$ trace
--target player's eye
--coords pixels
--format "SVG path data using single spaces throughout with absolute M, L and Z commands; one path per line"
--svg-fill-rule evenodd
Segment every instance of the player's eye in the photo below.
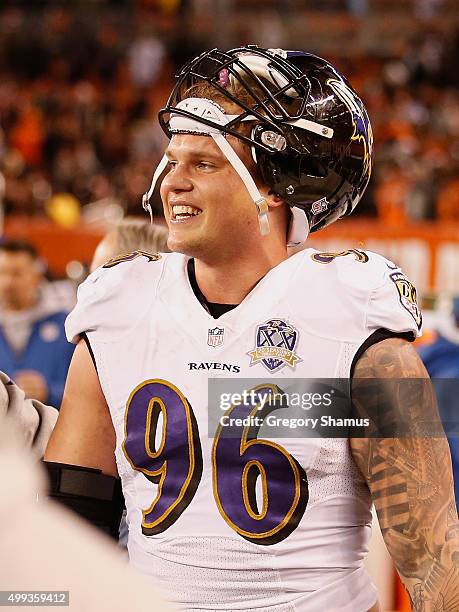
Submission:
M 169 160 L 167 164 L 167 167 L 168 171 L 171 171 L 175 169 L 178 163 L 177 161 L 173 160 Z
M 214 165 L 209 162 L 205 161 L 199 161 L 196 166 L 197 166 L 198 169 L 208 170 L 214 168 Z

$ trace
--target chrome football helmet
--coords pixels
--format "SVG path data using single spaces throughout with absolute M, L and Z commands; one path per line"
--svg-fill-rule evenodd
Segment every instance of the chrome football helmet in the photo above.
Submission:
M 307 221 L 303 237 L 292 244 L 298 244 L 306 239 L 307 231 L 315 231 L 352 212 L 362 196 L 369 181 L 372 167 L 373 141 L 371 126 L 364 104 L 345 78 L 327 61 L 310 53 L 277 49 L 262 49 L 252 44 L 225 52 L 215 49 L 204 53 L 187 63 L 178 74 L 176 84 L 165 106 L 159 113 L 160 124 L 169 138 L 175 133 L 203 134 L 212 136 L 244 182 L 258 209 L 261 233 L 268 233 L 267 206 L 248 171 L 225 137 L 229 134 L 238 138 L 248 145 L 263 182 L 291 206 L 295 219 L 302 210 Z M 144 196 L 144 207 L 148 208 L 155 184 L 165 165 L 164 160 L 155 173 L 150 191 Z

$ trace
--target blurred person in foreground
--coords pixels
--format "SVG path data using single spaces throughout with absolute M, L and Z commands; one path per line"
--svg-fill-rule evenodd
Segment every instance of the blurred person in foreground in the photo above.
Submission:
M 24 391 L 13 382 L 8 375 L 0 371 L 0 422 L 5 422 L 5 418 L 14 425 L 18 438 L 24 447 L 30 449 L 37 458 L 42 458 L 58 414 L 57 410 L 34 399 L 26 399 Z
M 416 610 L 457 610 L 459 531 L 451 474 L 451 459 L 425 368 L 410 343 L 420 333 L 421 319 L 414 287 L 395 264 L 374 253 L 354 249 L 330 254 L 307 248 L 289 257 L 288 248 L 303 245 L 309 232 L 318 230 L 352 211 L 364 192 L 371 174 L 373 137 L 365 106 L 344 77 L 326 61 L 306 52 L 250 46 L 225 52 L 216 49 L 200 55 L 183 68 L 159 122 L 171 140 L 143 202 L 146 209 L 159 181 L 172 253 L 159 255 L 139 252 L 116 258 L 95 271 L 79 289 L 78 304 L 66 321 L 67 336 L 78 344 L 69 374 L 63 406 L 44 459 L 79 466 L 82 481 L 89 467 L 121 479 L 127 509 L 129 562 L 140 571 L 170 587 L 169 597 L 184 610 L 268 610 L 272 612 L 374 612 L 379 609 L 377 593 L 363 565 L 371 528 L 371 505 L 375 504 L 384 539 Z M 345 380 L 351 390 L 355 413 L 377 423 L 381 410 L 389 425 L 384 436 L 350 436 L 345 422 L 340 436 L 329 429 L 275 433 L 269 441 L 259 434 L 260 424 L 250 419 L 259 413 L 262 421 L 283 412 L 275 401 L 266 405 L 274 390 L 326 378 Z M 217 381 L 238 392 L 253 377 L 253 395 L 222 406 L 222 397 L 209 393 L 209 384 Z M 422 424 L 427 420 L 437 437 L 428 436 Z
M 26 396 L 59 408 L 62 398 L 66 376 L 74 348 L 65 338 L 64 324 L 67 312 L 63 311 L 59 301 L 53 298 L 52 292 L 45 290 L 45 282 L 42 263 L 35 248 L 27 242 L 6 239 L 0 242 L 0 369 L 9 374 L 25 392 Z
M 106 263 L 112 258 L 118 255 L 125 255 L 137 250 L 146 251 L 150 253 L 157 253 L 168 252 L 167 243 L 167 239 L 168 233 L 167 228 L 141 219 L 137 219 L 126 217 L 107 233 L 98 245 L 91 263 L 90 270 L 92 272 L 100 266 Z
M 429 374 L 433 379 L 441 418 L 445 428 L 451 452 L 454 477 L 456 504 L 459 510 L 459 405 L 458 401 L 459 395 L 459 295 L 452 299 L 452 311 L 448 317 L 442 317 L 431 331 L 427 342 L 420 344 L 418 352 Z
M 169 608 L 154 589 L 141 577 L 128 568 L 117 550 L 108 539 L 60 506 L 45 499 L 46 475 L 33 458 L 41 456 L 57 416 L 56 410 L 37 401 L 24 399 L 24 393 L 7 376 L 0 372 L 0 481 L 3 493 L 0 497 L 0 591 L 69 591 L 69 609 L 78 612 L 85 610 L 98 610 L 148 612 L 168 612 Z

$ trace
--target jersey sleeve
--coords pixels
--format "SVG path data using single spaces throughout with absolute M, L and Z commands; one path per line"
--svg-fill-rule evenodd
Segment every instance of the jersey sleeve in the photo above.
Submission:
M 380 282 L 370 293 L 366 315 L 366 325 L 369 335 L 379 329 L 385 329 L 397 333 L 410 333 L 414 339 L 421 335 L 422 315 L 417 299 L 417 290 L 397 265 L 379 255 L 368 253 L 379 273 Z
M 120 337 L 135 325 L 151 305 L 156 293 L 156 288 L 162 266 L 160 257 L 141 253 L 135 257 L 131 254 L 111 261 L 94 271 L 78 288 L 76 305 L 66 320 L 65 327 L 67 337 L 70 342 L 77 343 L 84 333 L 90 338 L 106 342 L 113 341 Z

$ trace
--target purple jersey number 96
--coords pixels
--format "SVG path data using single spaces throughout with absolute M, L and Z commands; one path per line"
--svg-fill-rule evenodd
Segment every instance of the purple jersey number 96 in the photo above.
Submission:
M 213 489 L 217 506 L 226 523 L 242 537 L 257 544 L 270 545 L 285 539 L 299 524 L 308 503 L 308 485 L 305 471 L 293 456 L 277 443 L 257 438 L 259 427 L 231 425 L 224 427 L 220 425 L 215 436 L 212 451 Z M 126 457 L 133 469 L 142 473 L 149 480 L 157 485 L 157 493 L 149 508 L 143 510 L 142 531 L 144 535 L 155 535 L 168 529 L 188 507 L 194 497 L 202 475 L 202 453 L 196 419 L 188 399 L 172 384 L 164 379 L 147 380 L 135 388 L 127 402 L 125 422 L 125 438 L 122 446 Z M 230 407 L 225 416 L 238 423 L 255 414 L 262 418 L 278 407 L 274 404 L 260 413 L 257 402 L 247 401 Z M 261 385 L 254 392 L 262 394 L 280 392 L 276 385 Z M 160 415 L 162 415 L 161 442 L 156 443 Z M 260 500 L 257 502 L 257 482 L 260 478 Z

